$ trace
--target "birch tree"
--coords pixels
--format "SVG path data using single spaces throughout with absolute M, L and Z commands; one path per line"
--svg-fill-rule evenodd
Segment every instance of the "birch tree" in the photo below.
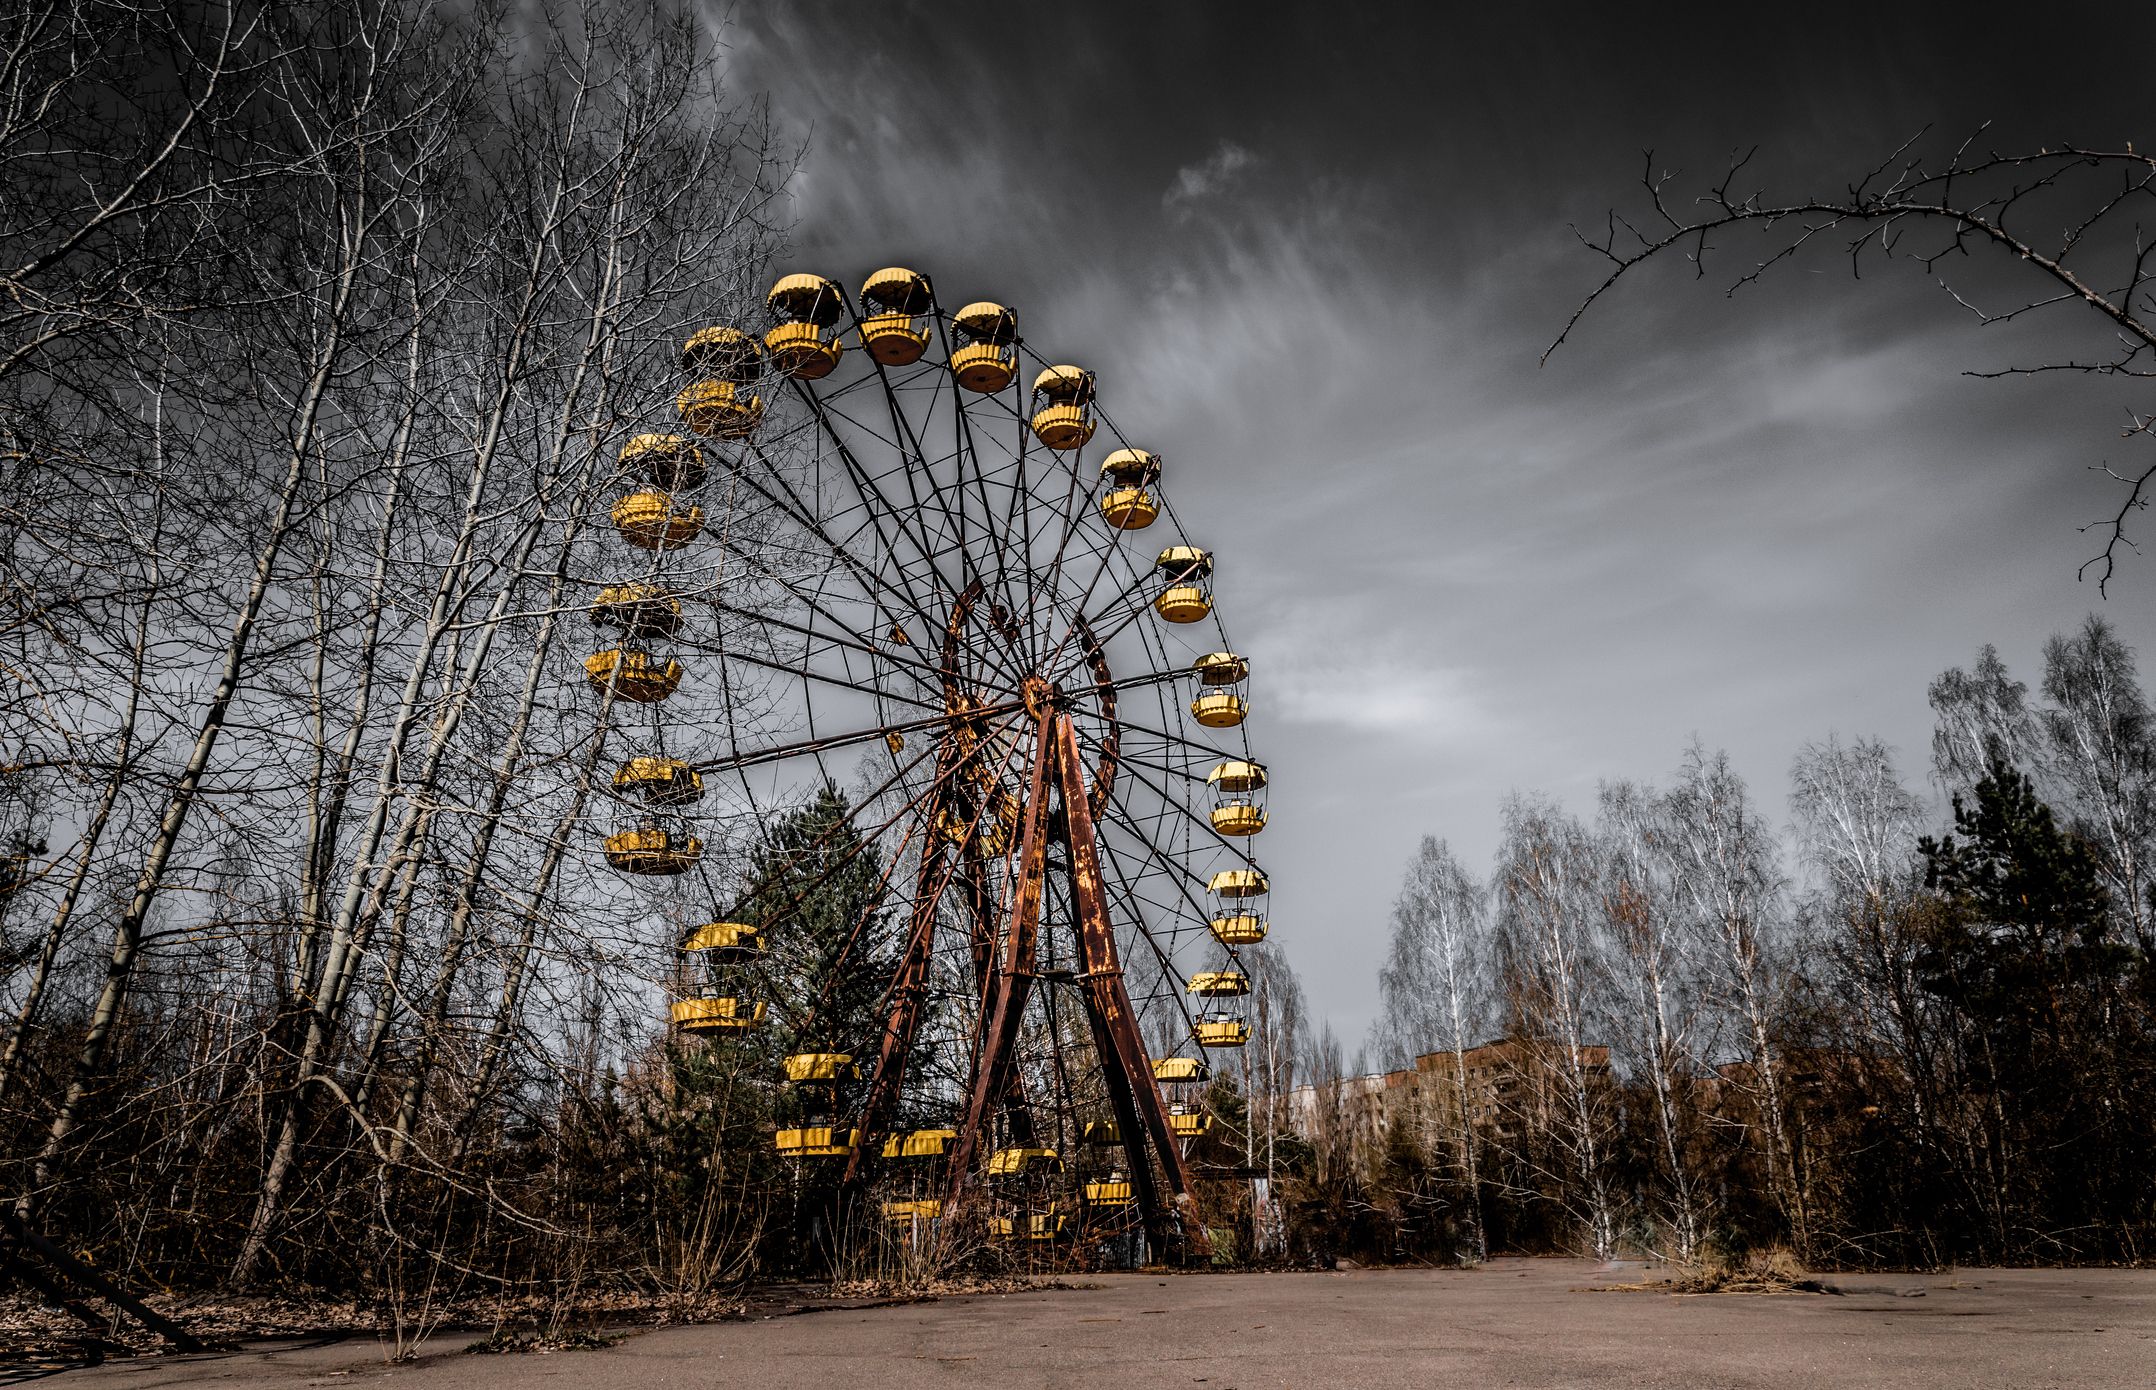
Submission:
M 1494 1019 L 1489 921 L 1482 888 L 1468 875 L 1444 842 L 1425 836 L 1410 862 L 1392 912 L 1392 934 L 1387 960 L 1379 975 L 1381 1015 L 1399 1066 L 1416 1066 L 1418 1054 L 1441 1053 L 1440 1070 L 1429 1082 L 1443 1088 L 1443 1102 L 1422 1104 L 1415 1119 L 1424 1150 L 1434 1158 L 1442 1154 L 1455 1171 L 1472 1259 L 1485 1260 L 1488 1250 L 1482 1207 L 1478 1146 L 1466 1056 L 1485 1036 Z
M 1604 855 L 1601 907 L 1613 947 L 1613 968 L 1626 999 L 1620 1014 L 1637 1076 L 1645 1078 L 1654 1134 L 1654 1161 L 1669 1240 L 1668 1257 L 1683 1265 L 1697 1260 L 1713 1211 L 1712 1189 L 1697 1172 L 1698 1080 L 1705 1070 L 1701 1053 L 1704 1004 L 1700 940 L 1685 928 L 1673 905 L 1669 853 L 1674 838 L 1665 827 L 1662 802 L 1651 789 L 1620 781 L 1600 789 L 1598 827 Z
M 1577 1218 L 1595 1257 L 1607 1260 L 1615 1250 L 1618 1220 L 1617 1197 L 1610 1171 L 1616 1120 L 1606 1064 L 1607 1044 L 1596 1039 L 1608 1021 L 1609 949 L 1600 925 L 1596 855 L 1586 827 L 1549 801 L 1514 796 L 1503 806 L 1503 837 L 1495 876 L 1497 950 L 1515 1036 L 1534 1052 L 1528 1079 L 1531 1111 L 1519 1117 L 1523 1126 L 1549 1136 L 1552 1161 L 1525 1155 L 1551 1181 L 1554 1197 Z M 1547 1114 L 1538 1102 L 1548 1095 Z
M 1777 1036 L 1790 946 L 1779 911 L 1780 882 L 1774 838 L 1751 806 L 1748 791 L 1723 752 L 1710 755 L 1695 742 L 1664 800 L 1665 843 L 1674 901 L 1693 932 L 1711 948 L 1708 968 L 1716 1003 L 1734 1023 L 1747 1066 L 1742 1091 L 1749 1092 L 1759 1146 L 1772 1193 L 1800 1253 L 1807 1249 L 1808 1229 L 1787 1084 Z

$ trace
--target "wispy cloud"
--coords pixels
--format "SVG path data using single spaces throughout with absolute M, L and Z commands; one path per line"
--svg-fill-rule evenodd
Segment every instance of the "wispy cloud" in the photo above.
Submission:
M 1257 154 L 1239 144 L 1225 138 L 1205 160 L 1179 168 L 1162 198 L 1162 207 L 1174 222 L 1187 221 L 1193 213 L 1193 205 L 1229 191 L 1258 160 Z

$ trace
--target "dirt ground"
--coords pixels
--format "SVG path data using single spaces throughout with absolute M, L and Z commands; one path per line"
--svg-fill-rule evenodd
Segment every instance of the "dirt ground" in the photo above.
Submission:
M 639 1332 L 608 1348 L 543 1355 L 462 1355 L 471 1333 L 439 1333 L 412 1363 L 390 1366 L 374 1341 L 257 1345 L 233 1354 L 135 1359 L 48 1374 L 70 1390 L 160 1390 L 164 1387 L 299 1390 L 393 1380 L 401 1390 L 456 1386 L 484 1390 L 785 1390 L 869 1385 L 879 1390 L 1062 1387 L 1257 1389 L 1261 1387 L 1688 1387 L 1803 1387 L 1986 1390 L 2156 1386 L 2156 1270 L 1963 1270 L 1950 1275 L 1850 1276 L 1829 1280 L 1840 1294 L 1670 1296 L 1663 1293 L 1592 1292 L 1599 1285 L 1639 1280 L 1641 1272 L 1566 1261 L 1497 1260 L 1481 1270 L 1098 1277 L 1094 1288 L 1034 1291 Z

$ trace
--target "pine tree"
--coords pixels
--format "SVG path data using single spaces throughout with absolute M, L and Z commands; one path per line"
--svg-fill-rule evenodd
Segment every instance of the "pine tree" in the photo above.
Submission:
M 2092 848 L 2059 825 L 2025 774 L 1995 756 L 1967 802 L 1954 798 L 1955 836 L 1919 840 L 1927 887 L 1938 905 L 1916 968 L 1923 987 L 1952 1008 L 1960 1038 L 1966 1093 L 1982 1117 L 1991 1189 L 1980 1200 L 2000 1249 L 2033 1231 L 2063 1234 L 2116 1207 L 2117 1185 L 2134 1168 L 2120 1089 L 2127 1044 L 2111 1026 L 2133 953 L 2106 934 L 2108 898 Z
M 887 889 L 881 856 L 852 823 L 853 807 L 836 787 L 826 783 L 806 805 L 771 822 L 751 852 L 746 890 L 731 917 L 761 926 L 767 944 L 776 1027 L 772 1035 L 784 1052 L 848 1052 L 860 1056 L 871 1053 L 881 1032 L 884 999 L 897 963 L 891 914 L 884 906 Z

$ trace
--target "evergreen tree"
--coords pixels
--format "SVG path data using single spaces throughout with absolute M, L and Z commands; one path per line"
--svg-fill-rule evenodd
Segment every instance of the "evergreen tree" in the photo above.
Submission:
M 1936 906 L 1916 969 L 1923 988 L 1950 1006 L 1957 1026 L 1967 1095 L 1982 1116 L 1991 1177 L 1979 1201 L 2001 1249 L 2031 1233 L 2062 1233 L 2109 1208 L 2135 1165 L 2120 1086 L 2133 1044 L 2111 1027 L 2134 954 L 2107 934 L 2108 898 L 2096 856 L 2083 840 L 2060 827 L 2027 776 L 1995 755 L 1968 802 L 1954 799 L 1955 835 L 1918 842 Z
M 761 1070 L 773 1097 L 773 1118 L 779 1127 L 844 1127 L 858 1117 L 862 1086 L 879 1046 L 897 950 L 882 857 L 853 823 L 854 807 L 828 782 L 805 805 L 770 822 L 751 853 L 745 890 L 731 917 L 761 927 L 768 947 L 764 971 L 772 1024 L 755 1042 L 764 1053 Z M 772 1222 L 764 1256 L 770 1266 L 800 1270 L 827 1269 L 837 1262 L 856 1214 L 841 1210 L 838 1187 L 845 1161 L 828 1156 L 786 1161 L 790 1181 L 785 1210 Z M 787 1084 L 782 1059 L 801 1053 L 851 1053 L 855 1063 L 834 1083 Z
M 897 961 L 892 914 L 883 906 L 887 891 L 881 855 L 852 822 L 853 808 L 838 788 L 826 783 L 807 804 L 772 821 L 751 853 L 746 888 L 731 917 L 763 927 L 772 995 L 772 1039 L 782 1053 L 849 1052 L 866 1061 L 881 1036 L 885 999 Z

